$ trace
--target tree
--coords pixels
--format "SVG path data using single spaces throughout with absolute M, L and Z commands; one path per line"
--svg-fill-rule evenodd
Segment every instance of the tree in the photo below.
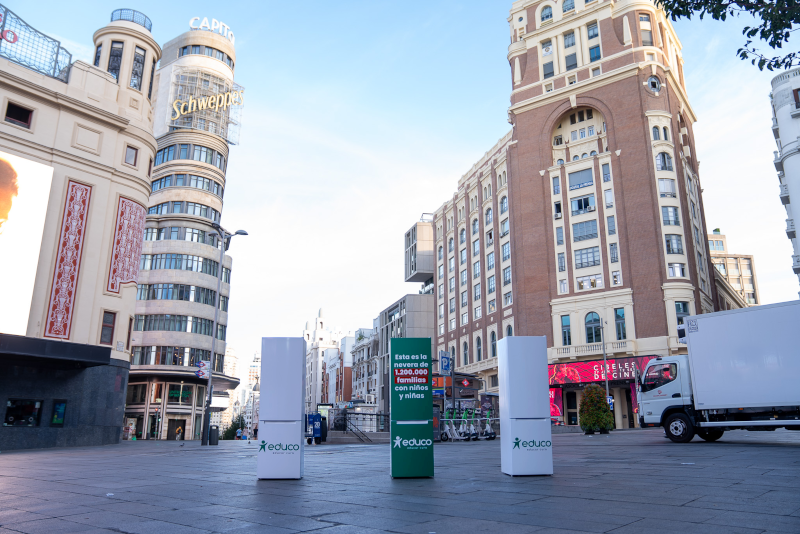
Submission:
M 794 0 L 656 0 L 672 20 L 683 18 L 689 19 L 697 13 L 701 20 L 707 15 L 714 20 L 726 21 L 730 17 L 748 14 L 761 23 L 756 26 L 746 26 L 742 32 L 747 40 L 744 46 L 736 51 L 741 60 L 751 59 L 751 63 L 761 70 L 787 69 L 800 64 L 800 54 L 796 52 L 771 57 L 758 51 L 752 40 L 756 36 L 774 50 L 782 48 L 788 41 L 791 33 L 795 30 L 794 25 L 800 24 L 800 3 Z
M 614 428 L 614 418 L 609 405 L 606 399 L 605 390 L 596 384 L 591 384 L 584 389 L 580 404 L 579 412 L 580 418 L 580 426 L 586 432 L 593 432 L 601 430 L 610 430 Z
M 244 430 L 246 426 L 243 415 L 239 415 L 239 417 L 233 420 L 231 426 L 227 428 L 223 434 L 221 439 L 226 440 L 234 440 L 236 435 L 236 431 L 240 428 Z

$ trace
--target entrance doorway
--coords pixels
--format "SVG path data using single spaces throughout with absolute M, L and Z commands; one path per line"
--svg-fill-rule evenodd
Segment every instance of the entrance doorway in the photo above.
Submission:
M 185 439 L 186 425 L 186 419 L 168 419 L 167 440 L 176 440 L 178 435 L 178 429 L 182 430 L 181 431 L 180 439 L 183 440 Z
M 566 392 L 566 416 L 566 420 L 568 425 L 578 425 L 578 411 L 577 398 L 576 391 L 572 390 Z
M 625 389 L 625 398 L 627 410 L 627 418 L 628 428 L 634 428 L 635 424 L 634 412 L 633 411 L 631 392 L 630 389 Z

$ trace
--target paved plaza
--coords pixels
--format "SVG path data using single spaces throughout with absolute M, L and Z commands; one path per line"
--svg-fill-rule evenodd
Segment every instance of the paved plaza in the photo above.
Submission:
M 219 447 L 200 447 L 198 442 L 152 441 L 125 442 L 116 446 L 0 453 L 0 533 L 108 533 L 113 532 L 175 534 L 230 532 L 237 534 L 309 532 L 335 534 L 379 532 L 457 534 L 468 532 L 527 533 L 609 532 L 620 533 L 725 533 L 800 532 L 800 432 L 729 432 L 717 444 L 697 440 L 687 444 L 675 444 L 665 439 L 662 429 L 614 432 L 609 435 L 558 434 L 553 436 L 555 473 L 552 477 L 509 477 L 499 472 L 499 441 L 436 444 L 436 477 L 432 479 L 392 480 L 388 473 L 389 445 L 326 445 L 306 448 L 304 479 L 297 481 L 256 481 L 256 444 L 222 441 Z

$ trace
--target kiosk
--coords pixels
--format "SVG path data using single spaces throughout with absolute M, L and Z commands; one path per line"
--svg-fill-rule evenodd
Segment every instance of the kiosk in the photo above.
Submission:
M 553 475 L 549 389 L 546 337 L 505 337 L 497 342 L 498 350 L 498 372 L 500 396 L 499 416 L 502 431 L 501 446 L 501 472 L 512 476 L 529 475 Z
M 305 375 L 305 342 L 303 338 L 262 338 L 261 365 L 261 386 L 259 410 L 259 434 L 257 456 L 257 479 L 299 479 L 303 477 L 305 424 L 304 407 Z

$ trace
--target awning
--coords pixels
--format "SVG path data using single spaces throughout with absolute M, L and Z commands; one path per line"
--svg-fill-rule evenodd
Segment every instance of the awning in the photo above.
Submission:
M 43 365 L 59 368 L 80 368 L 110 364 L 111 354 L 111 347 L 83 344 L 0 333 L 0 361 L 14 365 L 38 366 Z

